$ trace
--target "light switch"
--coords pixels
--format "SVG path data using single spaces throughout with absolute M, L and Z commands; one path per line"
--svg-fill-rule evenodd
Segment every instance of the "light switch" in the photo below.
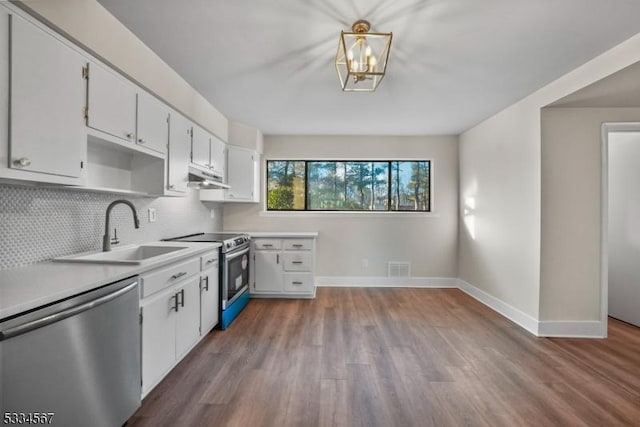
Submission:
M 156 209 L 154 208 L 148 208 L 148 221 L 151 223 L 156 222 L 157 217 L 156 214 Z

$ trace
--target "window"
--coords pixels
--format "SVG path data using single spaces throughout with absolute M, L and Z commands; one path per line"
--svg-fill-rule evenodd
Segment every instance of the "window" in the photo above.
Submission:
M 430 200 L 430 161 L 426 160 L 360 161 L 311 161 L 289 160 L 267 160 L 267 210 L 274 211 L 414 211 L 427 212 L 431 211 Z

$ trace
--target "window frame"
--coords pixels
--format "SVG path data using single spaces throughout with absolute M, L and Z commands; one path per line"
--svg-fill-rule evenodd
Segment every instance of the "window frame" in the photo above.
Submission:
M 263 212 L 268 215 L 273 214 L 301 214 L 312 215 L 317 214 L 321 215 L 326 214 L 343 214 L 352 215 L 356 214 L 373 215 L 383 215 L 396 214 L 405 215 L 409 214 L 414 215 L 430 215 L 434 214 L 433 190 L 434 186 L 433 160 L 431 157 L 419 158 L 371 158 L 367 159 L 357 158 L 297 158 L 275 157 L 265 157 L 263 171 L 264 195 Z M 337 209 L 313 210 L 308 208 L 308 177 L 309 171 L 308 164 L 313 162 L 362 162 L 366 163 L 371 162 L 375 163 L 386 162 L 389 164 L 388 177 L 387 203 L 388 209 L 384 210 L 345 210 Z M 392 171 L 391 164 L 394 162 L 428 162 L 429 165 L 428 172 L 429 185 L 428 190 L 428 210 L 394 210 L 390 209 L 392 196 L 391 187 L 392 187 L 391 180 Z M 279 161 L 304 162 L 304 209 L 268 209 L 268 200 L 269 190 L 268 186 L 269 172 L 269 162 L 276 162 Z

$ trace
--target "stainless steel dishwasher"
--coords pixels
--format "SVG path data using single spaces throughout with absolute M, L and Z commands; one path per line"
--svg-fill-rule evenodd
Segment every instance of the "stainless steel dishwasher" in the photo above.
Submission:
M 139 297 L 137 277 L 133 277 L 34 310 L 0 322 L 0 414 L 5 422 L 25 420 L 39 418 L 46 414 L 47 424 L 63 426 L 122 426 L 141 404 Z

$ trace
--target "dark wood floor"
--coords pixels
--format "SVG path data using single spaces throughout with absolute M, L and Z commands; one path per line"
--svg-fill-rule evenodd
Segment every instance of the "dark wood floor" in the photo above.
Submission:
M 128 426 L 511 426 L 640 426 L 640 329 L 614 320 L 609 323 L 609 339 L 603 340 L 537 338 L 458 290 L 404 289 L 319 288 L 316 300 L 253 300 L 227 331 L 212 331 L 144 401 Z

